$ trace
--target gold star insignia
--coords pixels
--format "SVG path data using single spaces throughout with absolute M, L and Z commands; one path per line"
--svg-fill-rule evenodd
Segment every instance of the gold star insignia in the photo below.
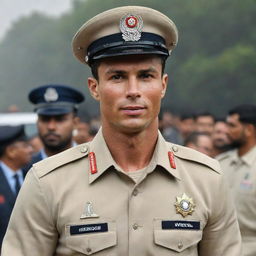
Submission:
M 193 212 L 196 205 L 194 204 L 193 199 L 189 197 L 184 193 L 183 193 L 182 197 L 176 197 L 176 201 L 174 205 L 175 205 L 176 211 L 176 212 L 181 214 L 184 218 L 185 217 L 188 215 L 192 215 Z

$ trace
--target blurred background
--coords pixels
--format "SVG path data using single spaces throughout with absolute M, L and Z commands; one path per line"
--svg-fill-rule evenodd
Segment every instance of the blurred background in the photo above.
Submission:
M 0 5 L 1 28 L 0 29 L 0 112 L 15 111 L 30 112 L 34 108 L 28 101 L 27 96 L 30 89 L 40 85 L 52 83 L 72 85 L 86 94 L 86 101 L 80 108 L 84 116 L 92 117 L 98 114 L 98 104 L 89 96 L 87 88 L 87 78 L 90 74 L 89 68 L 81 64 L 73 57 L 71 49 L 71 41 L 74 34 L 83 23 L 96 14 L 110 8 L 125 5 L 143 5 L 159 10 L 171 18 L 177 25 L 179 32 L 179 44 L 167 62 L 166 71 L 170 77 L 168 91 L 163 103 L 163 107 L 177 113 L 187 110 L 195 111 L 205 109 L 216 115 L 225 115 L 226 111 L 235 105 L 256 102 L 256 47 L 256 32 L 255 28 L 256 20 L 256 0 L 216 0 L 212 1 L 198 0 L 138 0 L 134 1 L 106 0 L 1 0 Z

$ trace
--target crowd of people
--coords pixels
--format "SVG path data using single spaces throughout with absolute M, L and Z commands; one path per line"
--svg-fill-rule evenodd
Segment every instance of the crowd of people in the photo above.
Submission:
M 232 148 L 232 143 L 229 136 L 228 125 L 226 121 L 225 117 L 221 118 L 217 118 L 211 113 L 207 111 L 194 113 L 186 113 L 178 115 L 176 114 L 174 115 L 171 111 L 163 110 L 160 116 L 159 128 L 167 141 L 192 148 L 209 156 L 213 158 L 222 153 Z
M 38 134 L 29 138 L 25 135 L 23 126 L 0 126 L 0 244 L 2 248 L 2 256 L 12 255 L 29 256 L 38 251 L 40 256 L 59 255 L 88 255 L 100 252 L 104 255 L 175 255 L 183 251 L 182 255 L 241 256 L 242 244 L 244 256 L 252 256 L 256 254 L 255 238 L 256 234 L 255 222 L 256 210 L 255 196 L 256 134 L 256 104 L 239 105 L 229 111 L 225 117 L 217 118 L 209 112 L 173 114 L 170 110 L 160 108 L 168 83 L 168 76 L 164 71 L 164 63 L 177 43 L 178 33 L 175 24 L 167 17 L 155 10 L 146 7 L 126 6 L 104 12 L 94 17 L 80 28 L 73 40 L 73 52 L 79 61 L 90 66 L 93 75 L 88 80 L 89 91 L 94 99 L 100 102 L 100 116 L 86 122 L 79 114 L 79 105 L 84 99 L 83 93 L 67 85 L 45 85 L 34 88 L 28 95 L 29 100 L 38 116 L 37 124 Z M 93 42 L 88 38 L 87 33 L 93 34 Z

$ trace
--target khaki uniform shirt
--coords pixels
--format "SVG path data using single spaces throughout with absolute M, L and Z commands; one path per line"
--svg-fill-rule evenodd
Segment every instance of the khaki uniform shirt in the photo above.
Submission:
M 237 150 L 230 151 L 219 156 L 218 155 L 218 159 L 224 172 L 230 186 L 234 200 L 237 212 L 239 224 L 241 232 L 243 244 L 243 248 L 244 256 L 256 256 L 256 146 L 247 153 L 241 157 L 238 156 Z
M 111 155 L 100 131 L 92 142 L 80 145 L 35 164 L 27 176 L 18 198 L 3 245 L 2 256 L 49 256 L 53 255 L 64 256 L 96 255 L 101 256 L 159 256 L 184 255 L 195 256 L 241 256 L 241 245 L 239 229 L 233 206 L 222 178 L 218 162 L 202 154 L 190 149 L 168 143 L 160 135 L 151 161 L 145 172 L 136 183 L 116 164 Z

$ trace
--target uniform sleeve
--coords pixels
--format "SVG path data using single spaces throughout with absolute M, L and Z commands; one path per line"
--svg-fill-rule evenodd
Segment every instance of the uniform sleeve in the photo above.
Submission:
M 35 256 L 33 255 L 47 256 L 54 255 L 58 234 L 56 230 L 50 208 L 40 185 L 40 181 L 32 169 L 28 173 L 21 189 L 13 210 L 5 237 L 3 243 L 1 256 L 8 256 L 12 255 L 19 256 Z
M 219 255 L 224 256 L 242 256 L 241 241 L 241 237 L 237 219 L 235 210 L 233 202 L 227 185 L 224 180 L 222 174 L 219 183 L 215 188 L 215 192 L 213 196 L 213 207 L 207 224 L 204 230 L 203 238 L 199 245 L 199 255 L 206 256 L 215 256 Z

